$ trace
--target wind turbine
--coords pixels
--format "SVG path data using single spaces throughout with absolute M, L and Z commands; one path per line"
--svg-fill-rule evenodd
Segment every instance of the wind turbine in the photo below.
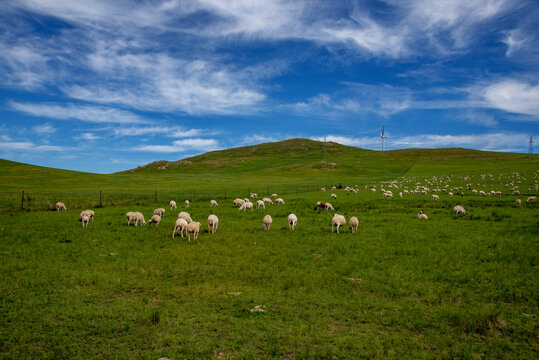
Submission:
M 384 143 L 386 138 L 387 138 L 384 134 L 384 127 L 383 125 L 382 132 L 380 133 L 381 139 L 381 150 L 384 151 Z

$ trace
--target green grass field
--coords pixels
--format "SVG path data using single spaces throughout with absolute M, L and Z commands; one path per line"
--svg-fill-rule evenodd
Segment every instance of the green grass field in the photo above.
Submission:
M 358 172 L 350 174 L 327 171 L 316 177 L 308 167 L 295 174 L 271 159 L 271 149 L 266 149 L 267 165 L 283 176 L 268 176 L 238 168 L 216 175 L 212 170 L 168 171 L 146 169 L 110 175 L 82 174 L 7 162 L 0 162 L 3 196 L 24 190 L 36 199 L 23 211 L 3 199 L 0 216 L 0 304 L 2 324 L 0 328 L 0 357 L 6 359 L 38 358 L 43 359 L 109 359 L 290 358 L 529 359 L 538 358 L 538 289 L 539 219 L 536 203 L 527 201 L 539 176 L 538 160 L 517 154 L 495 154 L 460 150 L 427 152 L 372 152 L 372 159 L 360 158 L 360 164 L 348 165 L 352 153 L 334 161 Z M 184 197 L 194 191 L 200 194 L 188 210 L 195 221 L 201 221 L 204 230 L 196 242 L 170 236 Z M 231 205 L 234 196 L 246 197 L 249 189 L 265 197 L 268 190 L 281 194 L 287 205 L 268 205 L 265 210 L 240 212 Z M 331 233 L 331 213 L 315 210 L 316 201 L 331 201 L 338 214 L 360 218 L 359 233 Z M 126 211 L 143 211 L 147 221 L 156 207 L 168 209 L 158 228 L 126 226 Z M 404 188 L 412 189 L 416 183 L 431 187 L 463 188 L 464 196 L 451 196 L 441 191 L 439 201 L 431 200 L 431 194 L 397 196 Z M 83 229 L 77 219 L 81 210 L 97 205 L 96 190 L 118 199 L 95 209 L 95 221 Z M 364 184 L 387 188 L 391 179 L 402 185 L 391 201 L 364 188 Z M 315 184 L 359 185 L 359 194 L 346 193 L 341 189 L 314 192 Z M 213 212 L 221 220 L 216 234 L 207 234 L 206 218 Z M 476 190 L 500 190 L 504 195 L 492 197 L 477 196 L 465 187 L 468 182 Z M 294 212 L 299 218 L 297 231 L 289 232 L 286 217 Z M 266 213 L 274 217 L 270 232 L 262 231 L 262 218 Z M 69 206 L 66 212 L 47 211 L 60 199 Z M 454 216 L 452 209 L 456 204 L 466 207 L 466 216 Z M 220 194 L 219 207 L 211 209 L 207 197 Z M 167 205 L 171 195 L 179 204 L 178 210 L 170 211 Z M 308 165 L 312 159 L 299 157 L 291 162 Z M 430 217 L 427 221 L 416 218 L 421 209 Z M 377 166 L 362 174 L 362 167 L 369 162 Z M 85 190 L 76 192 L 81 180 L 85 179 Z M 520 195 L 510 194 L 513 186 L 519 186 Z M 520 207 L 512 207 L 517 198 L 524 200 Z M 456 154 L 465 158 L 460 165 Z M 331 191 L 339 196 L 330 200 Z M 226 186 L 227 200 L 221 191 Z

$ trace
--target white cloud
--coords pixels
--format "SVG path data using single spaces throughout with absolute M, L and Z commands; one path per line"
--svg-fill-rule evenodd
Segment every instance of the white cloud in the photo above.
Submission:
M 481 95 L 485 101 L 488 107 L 499 109 L 509 112 L 534 116 L 536 121 L 539 117 L 539 85 L 535 85 L 521 81 L 511 79 L 499 81 L 488 85 L 482 90 Z
M 525 146 L 528 135 L 520 133 L 501 132 L 495 133 L 472 134 L 462 135 L 446 135 L 428 134 L 409 136 L 397 137 L 385 141 L 389 148 L 436 148 L 459 147 L 491 151 L 515 151 L 522 150 Z
M 33 131 L 39 134 L 50 134 L 56 132 L 56 128 L 47 123 L 46 124 L 34 126 L 32 129 Z
M 330 95 L 326 94 L 320 94 L 305 101 L 285 106 L 285 108 L 290 109 L 301 115 L 320 115 L 333 117 L 348 116 L 352 113 L 374 113 L 386 117 L 405 110 L 411 107 L 412 103 L 412 90 L 405 88 L 392 86 L 385 84 L 377 85 L 373 85 L 354 83 L 346 83 L 346 89 Z
M 35 143 L 27 141 L 13 141 L 9 142 L 0 142 L 0 150 L 9 151 L 64 151 L 69 149 L 61 146 L 43 145 L 36 145 Z
M 182 153 L 188 151 L 196 150 L 201 151 L 211 151 L 220 149 L 219 142 L 214 139 L 188 138 L 190 139 L 185 139 L 173 141 L 172 145 L 141 145 L 130 148 L 131 150 L 148 152 L 178 153 Z
M 108 107 L 89 105 L 62 104 L 38 103 L 22 103 L 11 101 L 7 103 L 11 109 L 29 114 L 34 116 L 66 120 L 77 120 L 95 123 L 146 123 L 148 122 L 137 115 L 131 112 Z
M 80 134 L 82 135 L 76 136 L 73 138 L 76 140 L 84 140 L 91 141 L 99 139 L 101 137 L 91 133 L 87 132 L 85 133 Z

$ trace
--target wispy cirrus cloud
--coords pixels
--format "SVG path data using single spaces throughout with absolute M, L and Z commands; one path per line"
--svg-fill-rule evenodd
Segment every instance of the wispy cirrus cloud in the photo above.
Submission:
M 51 125 L 47 123 L 43 124 L 32 127 L 32 131 L 38 134 L 51 134 L 56 132 L 57 130 L 56 128 Z
M 145 152 L 172 153 L 183 153 L 189 151 L 211 151 L 220 149 L 219 142 L 215 139 L 189 138 L 190 139 L 185 139 L 173 141 L 171 145 L 142 145 L 136 146 L 131 148 L 131 150 Z
M 77 120 L 86 122 L 97 123 L 148 123 L 148 121 L 131 112 L 108 107 L 93 105 L 79 105 L 71 103 L 65 104 L 37 103 L 24 103 L 13 101 L 9 101 L 8 106 L 13 110 L 29 114 L 34 116 L 65 120 Z
M 61 146 L 45 145 L 39 145 L 29 141 L 0 141 L 0 150 L 9 151 L 22 151 L 26 152 L 31 151 L 29 152 L 46 151 L 66 151 L 71 148 Z

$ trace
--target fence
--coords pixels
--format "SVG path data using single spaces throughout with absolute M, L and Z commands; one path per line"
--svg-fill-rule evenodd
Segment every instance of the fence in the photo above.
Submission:
M 161 189 L 149 191 L 143 191 L 135 190 L 131 191 L 110 189 L 90 191 L 37 191 L 31 190 L 4 192 L 0 192 L 0 212 L 4 213 L 23 210 L 28 211 L 54 210 L 56 202 L 60 201 L 65 203 L 68 208 L 72 209 L 93 208 L 134 205 L 159 205 L 167 204 L 171 199 L 181 203 L 186 199 L 193 201 L 223 200 L 248 197 L 250 193 L 257 193 L 259 197 L 266 197 L 276 192 L 280 197 L 289 194 L 320 191 L 321 186 L 330 189 L 334 184 L 328 185 L 293 185 L 289 186 L 255 185 L 238 188 L 226 187 L 205 191 L 194 189 L 185 189 L 181 190 L 171 189 Z M 336 187 L 341 188 L 343 184 L 335 184 Z

